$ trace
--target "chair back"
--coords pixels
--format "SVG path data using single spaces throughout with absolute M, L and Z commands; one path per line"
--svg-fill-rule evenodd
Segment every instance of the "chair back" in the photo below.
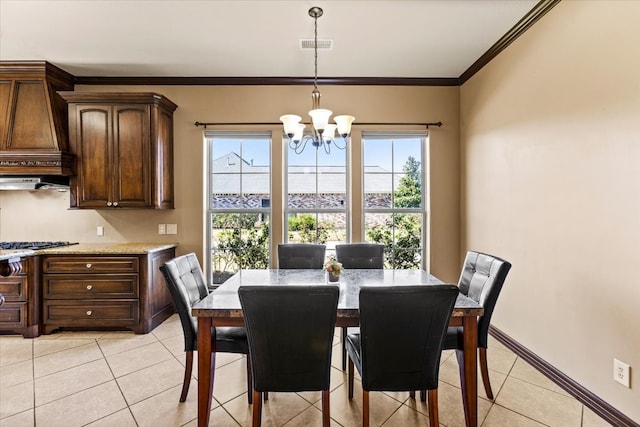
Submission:
M 337 260 L 342 263 L 343 267 L 347 269 L 384 269 L 384 245 L 380 244 L 362 243 L 353 243 L 351 244 L 336 244 L 336 252 Z
M 192 351 L 196 350 L 197 344 L 197 325 L 196 320 L 191 314 L 192 305 L 208 295 L 208 291 L 204 275 L 197 258 L 194 253 L 189 253 L 172 259 L 164 263 L 160 268 L 173 300 L 174 305 L 179 315 L 184 334 L 185 342 L 185 351 Z
M 277 252 L 278 258 L 278 269 L 322 269 L 325 258 L 326 245 L 318 244 L 278 244 Z
M 362 383 L 363 389 L 369 391 L 396 391 L 429 390 L 437 388 L 439 368 L 443 341 L 459 290 L 456 285 L 441 285 L 397 286 L 363 286 L 359 294 Z
M 264 286 L 240 286 L 239 295 L 244 315 L 254 379 L 254 390 L 258 391 L 291 392 L 328 390 L 330 377 L 332 345 L 335 329 L 339 287 L 332 285 L 284 285 Z
M 479 252 L 469 251 L 466 256 L 460 278 L 458 284 L 461 293 L 476 301 L 484 307 L 484 314 L 478 320 L 478 347 L 487 348 L 488 333 L 491 317 L 501 290 L 507 275 L 511 267 L 509 262 L 495 256 Z

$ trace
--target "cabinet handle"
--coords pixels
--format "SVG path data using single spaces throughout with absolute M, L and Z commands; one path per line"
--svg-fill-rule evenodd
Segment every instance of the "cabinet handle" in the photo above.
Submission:
M 86 287 L 87 290 L 91 290 L 92 289 L 92 285 L 90 284 L 89 283 Z
M 114 206 L 118 206 L 118 202 L 113 202 L 113 206 L 116 207 Z
M 5 299 L 4 295 L 0 294 L 0 306 L 1 306 L 5 303 Z
M 86 312 L 87 316 L 91 316 L 92 314 L 92 310 L 87 310 Z
M 92 268 L 92 264 L 91 263 L 87 263 L 86 266 L 87 270 L 88 269 Z
M 112 201 L 111 203 L 110 201 L 105 204 L 108 206 L 112 206 Z

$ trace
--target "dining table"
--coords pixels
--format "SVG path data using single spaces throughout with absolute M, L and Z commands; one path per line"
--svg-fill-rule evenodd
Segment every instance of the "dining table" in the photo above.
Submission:
M 198 328 L 197 350 L 198 356 L 198 427 L 208 426 L 212 400 L 215 368 L 215 340 L 212 340 L 211 328 L 222 326 L 244 326 L 243 314 L 237 290 L 243 285 L 322 285 L 328 283 L 327 274 L 323 269 L 263 269 L 259 270 L 240 270 L 192 307 L 192 315 L 197 318 Z M 417 269 L 346 269 L 342 273 L 338 282 L 340 293 L 337 311 L 336 327 L 359 327 L 359 291 L 362 286 L 380 286 L 433 285 L 444 283 L 426 271 Z M 455 303 L 449 326 L 463 326 L 463 340 L 462 361 L 460 365 L 462 398 L 465 415 L 466 426 L 477 427 L 477 318 L 485 312 L 480 304 L 460 293 Z M 394 313 L 383 313 L 392 317 Z

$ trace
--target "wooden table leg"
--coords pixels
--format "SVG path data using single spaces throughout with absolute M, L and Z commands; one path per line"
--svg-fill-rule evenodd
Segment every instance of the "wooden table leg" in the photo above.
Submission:
M 208 427 L 213 392 L 213 388 L 215 367 L 215 348 L 213 348 L 211 330 L 213 323 L 211 317 L 198 317 L 198 427 Z
M 477 318 L 474 316 L 463 316 L 463 341 L 464 339 L 463 351 L 456 351 L 460 372 L 462 395 L 465 414 L 466 425 L 469 427 L 476 427 L 478 418 L 477 407 Z

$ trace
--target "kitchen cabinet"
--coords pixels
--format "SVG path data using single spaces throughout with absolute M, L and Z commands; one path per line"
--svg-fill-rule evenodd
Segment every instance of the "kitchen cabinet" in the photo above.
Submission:
M 35 337 L 39 335 L 39 309 L 38 304 L 39 300 L 37 283 L 35 279 L 37 276 L 37 264 L 32 257 L 28 257 L 21 260 L 22 269 L 11 276 L 4 277 L 0 277 L 0 331 L 8 333 L 17 333 L 27 337 Z
M 147 333 L 171 315 L 174 311 L 172 299 L 159 269 L 162 264 L 175 256 L 175 248 L 171 247 L 142 254 L 94 253 L 42 255 L 42 316 L 43 330 L 46 335 L 59 328 L 104 329 L 130 329 L 137 333 Z
M 154 93 L 118 93 L 58 92 L 68 102 L 69 116 L 70 150 L 76 157 L 76 176 L 71 178 L 71 193 L 70 204 L 72 208 L 104 209 L 135 208 L 174 209 L 173 162 L 173 113 L 177 106 L 165 97 Z

